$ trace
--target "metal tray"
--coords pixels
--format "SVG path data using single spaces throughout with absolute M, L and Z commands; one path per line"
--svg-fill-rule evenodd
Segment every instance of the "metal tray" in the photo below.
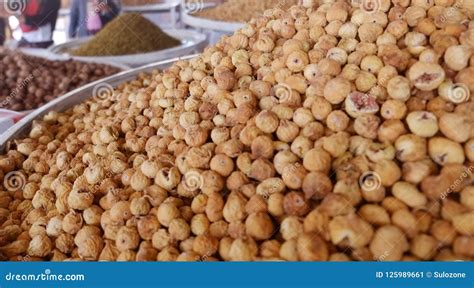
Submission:
M 130 70 L 118 73 L 114 75 L 88 84 L 82 87 L 72 91 L 56 99 L 37 109 L 22 119 L 0 136 L 0 152 L 4 152 L 11 141 L 21 137 L 27 135 L 31 128 L 31 125 L 34 120 L 40 119 L 50 111 L 55 111 L 59 112 L 64 111 L 82 102 L 87 99 L 92 97 L 93 91 L 96 86 L 103 83 L 116 87 L 125 82 L 135 79 L 138 74 L 150 72 L 154 70 L 162 70 L 167 68 L 177 61 L 189 59 L 196 57 L 198 54 L 176 58 L 154 63 Z
M 86 61 L 95 61 L 99 59 L 110 62 L 120 63 L 134 67 L 138 67 L 150 63 L 202 52 L 207 44 L 207 36 L 196 31 L 180 29 L 164 29 L 164 32 L 182 41 L 182 45 L 176 47 L 154 52 L 130 55 L 110 56 L 96 56 L 92 57 L 86 56 L 74 56 L 74 59 Z M 83 38 L 74 40 L 48 48 L 50 52 L 57 54 L 69 55 L 67 51 L 78 47 L 85 42 L 89 41 L 90 37 Z
M 124 12 L 129 12 L 148 13 L 165 12 L 176 8 L 180 5 L 180 1 L 167 1 L 163 2 L 154 4 L 136 5 L 123 5 L 121 11 Z
M 53 61 L 62 61 L 73 60 L 82 62 L 91 63 L 102 64 L 118 68 L 122 70 L 127 70 L 131 68 L 131 66 L 119 63 L 101 58 L 93 59 L 78 59 L 77 57 L 64 54 L 56 54 L 47 49 L 33 48 L 19 48 L 20 52 L 31 56 L 38 57 Z

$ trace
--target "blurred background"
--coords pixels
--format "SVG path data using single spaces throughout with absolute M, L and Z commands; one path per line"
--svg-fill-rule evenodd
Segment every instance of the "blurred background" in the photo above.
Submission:
M 39 6 L 37 17 L 43 18 L 48 17 L 56 18 L 56 22 L 53 31 L 52 39 L 55 44 L 61 44 L 66 42 L 72 38 L 86 36 L 86 34 L 72 35 L 69 32 L 72 24 L 82 21 L 85 22 L 84 15 L 79 15 L 87 10 L 85 17 L 92 18 L 90 15 L 94 10 L 89 7 L 94 6 L 101 8 L 101 13 L 108 14 L 108 18 L 105 22 L 112 19 L 116 14 L 136 12 L 141 14 L 152 22 L 164 29 L 169 28 L 193 28 L 182 21 L 181 13 L 198 14 L 207 9 L 215 7 L 227 1 L 225 0 L 112 0 L 37 0 L 14 0 L 12 1 L 4 0 L 0 8 L 0 41 L 4 46 L 11 47 L 16 47 L 22 38 L 23 31 L 21 25 L 25 20 L 27 11 L 31 10 L 31 6 Z M 216 26 L 213 30 L 218 31 L 226 30 L 225 27 Z M 80 8 L 79 6 L 90 6 L 85 10 Z M 211 33 L 213 31 L 207 31 L 212 36 L 216 36 Z M 200 29 L 199 24 L 194 28 Z M 14 8 L 7 8 L 10 4 Z M 233 22 L 233 19 L 229 19 L 228 22 Z M 217 40 L 219 35 L 212 39 Z
M 299 0 L 0 0 L 0 133 L 6 129 L 2 128 L 2 119 L 9 118 L 7 129 L 16 120 L 66 93 L 80 88 L 89 83 L 116 73 L 145 65 L 182 57 L 187 57 L 200 53 L 209 45 L 213 45 L 224 35 L 231 35 L 253 18 L 262 15 L 265 10 L 277 7 L 284 9 L 296 4 Z

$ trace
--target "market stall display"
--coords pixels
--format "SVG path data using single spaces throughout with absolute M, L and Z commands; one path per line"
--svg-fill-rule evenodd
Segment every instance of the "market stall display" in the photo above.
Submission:
M 230 34 L 243 27 L 245 22 L 249 21 L 252 17 L 260 16 L 265 10 L 277 7 L 281 9 L 286 9 L 299 1 L 295 0 L 266 0 L 262 1 L 244 0 L 234 0 L 222 1 L 222 3 L 214 3 L 199 1 L 191 1 L 182 1 L 181 8 L 181 19 L 184 24 L 191 27 L 202 31 L 208 35 L 210 44 L 216 43 L 222 36 Z
M 162 30 L 141 15 L 134 13 L 127 13 L 116 18 L 97 34 L 91 38 L 84 38 L 70 41 L 66 43 L 51 47 L 50 51 L 57 54 L 75 55 L 77 59 L 91 60 L 96 59 L 101 59 L 113 62 L 127 64 L 134 66 L 139 66 L 153 62 L 168 59 L 198 52 L 203 49 L 206 42 L 206 36 L 191 30 L 182 30 L 168 29 Z
M 190 55 L 183 57 L 170 59 L 123 71 L 95 82 L 89 83 L 79 88 L 67 93 L 60 99 L 55 99 L 26 115 L 17 126 L 3 134 L 0 134 L 0 152 L 3 152 L 13 140 L 28 135 L 34 121 L 43 117 L 47 114 L 53 111 L 64 111 L 84 102 L 91 99 L 102 99 L 108 97 L 115 87 L 134 80 L 141 75 L 153 73 L 159 70 L 164 70 L 168 68 L 177 61 L 191 59 L 197 57 L 197 55 Z
M 225 33 L 229 34 L 234 32 L 243 27 L 244 25 L 243 23 L 236 21 L 229 20 L 225 21 L 217 21 L 213 19 L 208 19 L 201 17 L 197 17 L 199 12 L 205 10 L 213 9 L 216 7 L 216 3 L 190 1 L 186 2 L 181 2 L 181 19 L 183 23 L 193 28 L 202 30 L 222 32 L 212 38 L 219 37 L 215 40 L 217 40 Z M 211 43 L 215 43 L 215 41 L 211 41 Z
M 179 13 L 178 11 L 181 0 L 164 0 L 160 1 L 146 0 L 141 1 L 127 1 L 123 2 L 122 9 L 122 13 L 140 13 L 149 16 L 158 16 L 158 18 L 155 18 L 161 27 L 166 28 L 171 28 L 175 29 L 180 27 L 179 22 Z
M 178 61 L 162 72 L 123 74 L 122 83 L 114 77 L 86 86 L 81 93 L 82 103 L 60 110 L 62 98 L 22 120 L 2 138 L 4 151 L 0 159 L 4 193 L 0 202 L 0 256 L 2 260 L 25 261 L 47 260 L 56 261 L 250 261 L 258 260 L 313 261 L 449 261 L 474 259 L 474 131 L 473 120 L 474 26 L 467 22 L 474 7 L 462 3 L 448 8 L 444 2 L 410 1 L 404 9 L 382 0 L 376 10 L 351 1 L 324 0 L 318 8 L 310 1 L 301 1 L 306 6 L 293 6 L 288 11 L 273 9 L 194 58 Z
M 181 42 L 164 32 L 158 27 L 142 16 L 137 13 L 129 13 L 117 17 L 108 24 L 99 32 L 88 41 L 77 48 L 70 51 L 70 54 L 76 56 L 113 56 L 137 54 L 154 52 L 179 46 Z
M 278 7 L 281 9 L 285 10 L 298 3 L 298 0 L 261 0 L 257 1 L 253 0 L 227 0 L 224 2 L 214 7 L 209 8 L 196 11 L 192 16 L 208 19 L 226 22 L 248 22 L 253 18 L 261 16 L 265 10 Z
M 82 85 L 119 72 L 121 69 L 109 65 L 69 60 L 61 60 L 56 61 L 25 54 L 15 51 L 4 49 L 0 49 L 0 108 L 18 111 L 32 110 L 41 106 L 55 98 Z
M 201 17 L 196 17 L 196 13 L 204 9 L 210 9 L 216 5 L 213 3 L 206 3 L 200 2 L 196 4 L 192 2 L 187 4 L 186 2 L 182 2 L 180 7 L 181 15 L 181 21 L 185 26 L 196 30 L 206 34 L 208 39 L 209 43 L 213 45 L 223 36 L 231 34 L 244 26 L 244 24 L 239 22 L 226 22 L 203 18 Z

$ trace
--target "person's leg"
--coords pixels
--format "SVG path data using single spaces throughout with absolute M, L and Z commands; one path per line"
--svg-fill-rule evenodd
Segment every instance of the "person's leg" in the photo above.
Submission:
M 0 45 L 3 45 L 5 41 L 6 37 L 6 19 L 2 18 L 0 18 Z
M 56 26 L 57 18 L 58 20 L 59 10 L 61 6 L 61 1 L 59 0 L 50 0 L 54 3 L 52 7 L 52 14 L 51 25 L 52 33 L 53 35 Z

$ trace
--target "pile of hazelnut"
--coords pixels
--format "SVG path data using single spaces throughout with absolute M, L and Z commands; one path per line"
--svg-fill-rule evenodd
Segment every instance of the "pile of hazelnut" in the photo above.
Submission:
M 203 9 L 204 7 L 202 0 L 189 0 L 184 2 L 185 7 L 194 8 L 198 9 L 188 9 L 193 16 L 227 22 L 249 22 L 252 18 L 260 16 L 265 10 L 276 7 L 285 10 L 298 3 L 298 0 L 226 0 L 214 7 Z M 200 1 L 201 5 L 197 3 Z
M 0 158 L 0 174 L 3 185 L 0 197 L 0 256 L 2 260 L 29 261 L 40 260 L 63 261 L 89 260 L 120 261 L 239 261 L 262 260 L 313 261 L 474 260 L 474 103 L 471 95 L 474 91 L 474 9 L 472 2 L 448 0 L 381 0 L 374 4 L 326 0 L 321 3 L 306 0 L 286 11 L 276 8 L 251 21 L 243 28 L 192 60 L 177 62 L 167 70 L 139 76 L 136 80 L 122 85 L 107 97 L 96 97 L 63 113 L 51 112 L 35 122 L 27 138 L 15 140 Z
M 43 58 L 28 55 L 0 47 L 0 108 L 18 111 L 22 111 L 35 109 L 64 94 L 86 84 L 120 72 L 118 68 L 102 64 L 82 62 L 73 60 L 61 61 L 54 61 Z

